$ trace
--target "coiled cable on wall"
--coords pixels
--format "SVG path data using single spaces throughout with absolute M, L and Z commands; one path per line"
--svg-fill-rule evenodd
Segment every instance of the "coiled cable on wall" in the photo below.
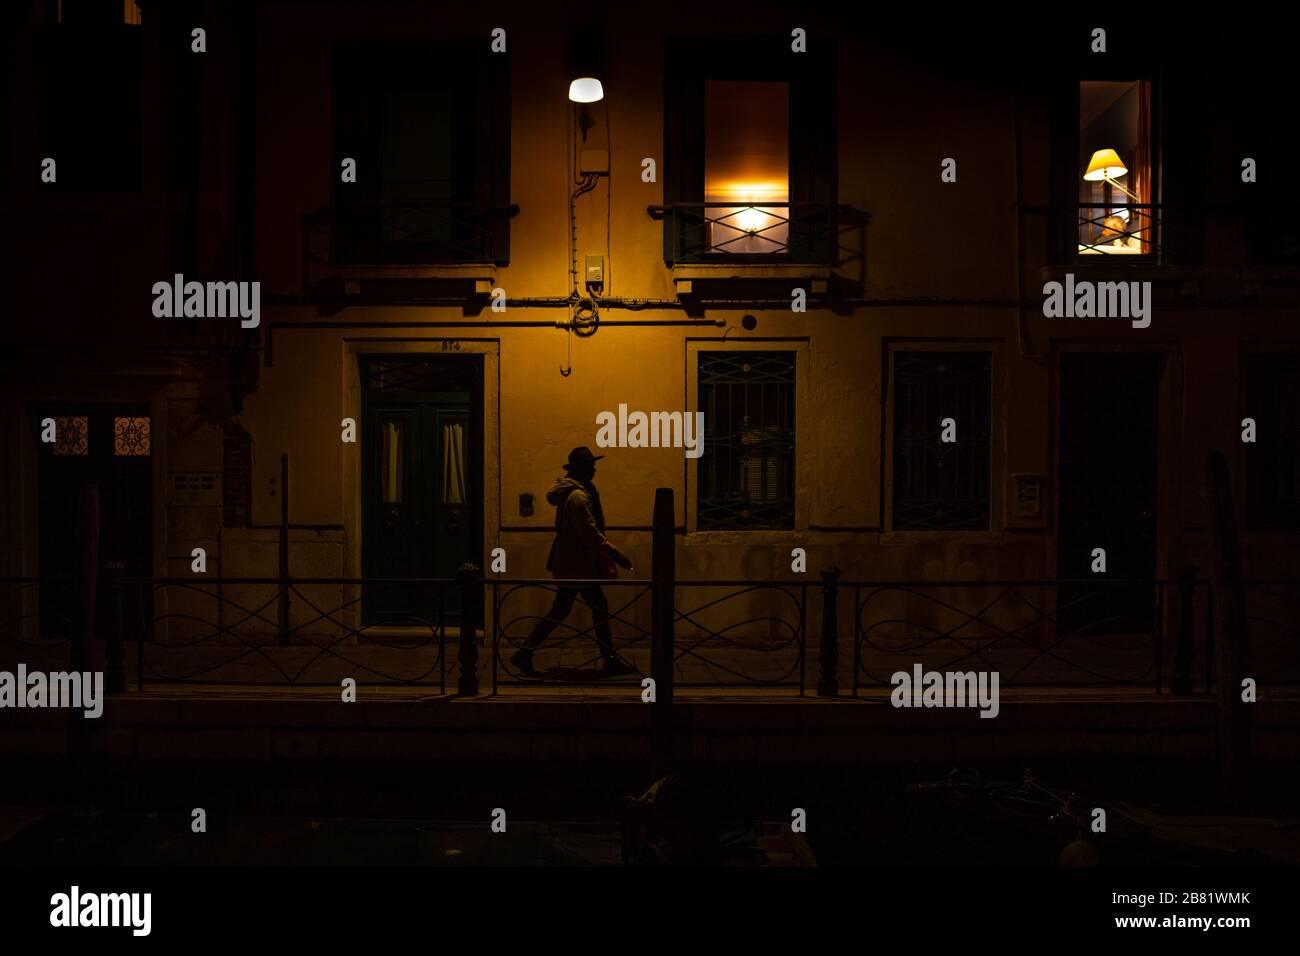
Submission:
M 597 331 L 600 319 L 598 307 L 594 299 L 590 297 L 581 297 L 574 306 L 570 325 L 572 331 L 580 337 L 589 337 Z

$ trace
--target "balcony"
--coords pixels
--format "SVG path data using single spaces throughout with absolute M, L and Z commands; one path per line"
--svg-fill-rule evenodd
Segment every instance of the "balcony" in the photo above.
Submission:
M 1133 261 L 1154 264 L 1162 261 L 1161 235 L 1163 231 L 1160 206 L 1153 204 L 1093 204 L 1078 205 L 1078 226 L 1077 251 L 1080 256 L 1114 256 L 1135 257 Z
M 303 217 L 303 287 L 316 295 L 331 293 L 379 298 L 430 298 L 484 296 L 491 290 L 497 266 L 509 262 L 509 223 L 519 206 L 434 199 L 382 200 L 372 205 L 326 207 Z
M 670 265 L 680 263 L 812 264 L 835 266 L 844 250 L 840 244 L 841 217 L 851 207 L 809 203 L 764 202 L 760 205 L 739 205 L 733 202 L 676 203 L 648 207 L 651 216 L 664 222 L 665 261 Z
M 847 205 L 766 201 L 749 205 L 727 202 L 674 203 L 647 207 L 650 216 L 664 222 L 664 262 L 671 267 L 678 297 L 697 301 L 750 296 L 789 301 L 791 282 L 801 283 L 812 295 L 827 293 L 834 272 L 859 285 L 865 279 L 866 214 Z M 855 274 L 842 275 L 847 268 Z

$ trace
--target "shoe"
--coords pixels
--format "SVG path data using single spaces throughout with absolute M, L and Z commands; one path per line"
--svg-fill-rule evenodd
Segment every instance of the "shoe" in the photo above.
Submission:
M 510 663 L 526 677 L 537 678 L 542 678 L 543 674 L 534 668 L 532 656 L 532 651 L 525 649 L 516 652 L 510 659 Z
M 602 673 L 602 677 L 615 677 L 639 673 L 639 671 L 634 665 L 615 654 L 609 657 L 605 658 Z

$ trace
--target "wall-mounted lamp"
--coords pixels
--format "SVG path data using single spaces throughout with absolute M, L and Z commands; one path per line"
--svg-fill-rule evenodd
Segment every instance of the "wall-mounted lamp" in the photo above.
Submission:
M 583 104 L 597 102 L 604 98 L 603 87 L 599 79 L 592 77 L 580 77 L 575 79 L 570 83 L 568 97 L 570 101 Z
M 599 79 L 592 77 L 580 77 L 573 80 L 570 85 L 568 99 L 578 105 L 578 122 L 583 141 L 586 143 L 588 132 L 595 124 L 587 109 L 587 105 L 602 100 L 604 95 L 602 85 Z
M 571 79 L 568 92 L 568 99 L 577 106 L 577 121 L 584 143 L 591 128 L 596 124 L 586 106 L 604 99 L 604 89 L 600 77 L 605 75 L 606 59 L 606 40 L 603 25 L 599 17 L 590 16 L 571 27 L 568 39 L 567 65 Z
M 1139 198 L 1116 181 L 1129 172 L 1115 150 L 1111 148 L 1104 148 L 1094 152 L 1083 178 L 1087 181 L 1103 181 L 1109 183 L 1137 202 Z

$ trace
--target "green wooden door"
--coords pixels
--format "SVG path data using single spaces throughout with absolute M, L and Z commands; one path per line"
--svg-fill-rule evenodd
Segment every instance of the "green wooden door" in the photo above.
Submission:
M 454 578 L 461 563 L 481 561 L 481 485 L 476 466 L 480 448 L 476 394 L 469 391 L 424 391 L 412 387 L 424 382 L 458 384 L 456 376 L 405 377 L 398 386 L 366 390 L 362 440 L 362 563 L 364 579 L 363 619 L 366 624 L 416 625 L 437 624 L 441 612 L 451 621 L 459 616 L 458 589 L 384 581 L 393 578 Z

